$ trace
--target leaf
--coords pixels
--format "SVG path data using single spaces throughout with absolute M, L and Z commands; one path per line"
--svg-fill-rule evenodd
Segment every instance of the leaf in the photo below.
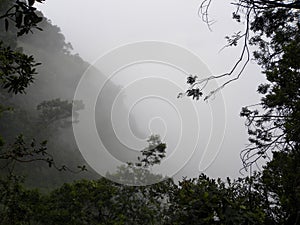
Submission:
M 8 28 L 9 24 L 7 18 L 5 20 L 5 30 L 8 31 Z
M 30 6 L 32 6 L 35 2 L 35 0 L 28 0 L 29 7 Z
M 177 97 L 178 98 L 182 98 L 183 97 L 183 93 L 179 93 Z
M 24 18 L 24 25 L 26 26 L 30 25 L 30 15 L 25 15 Z
M 18 11 L 15 13 L 15 17 L 16 27 L 19 28 L 21 27 L 23 19 L 23 15 L 21 11 Z

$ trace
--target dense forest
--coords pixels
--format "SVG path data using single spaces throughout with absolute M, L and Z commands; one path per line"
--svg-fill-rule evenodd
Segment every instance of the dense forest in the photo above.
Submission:
M 86 62 L 77 54 L 71 54 L 72 47 L 70 43 L 66 43 L 63 35 L 58 27 L 51 24 L 50 20 L 44 18 L 41 12 L 35 12 L 37 16 L 44 19 L 39 22 L 38 26 L 42 31 L 36 29 L 25 35 L 17 36 L 17 31 L 13 24 L 9 26 L 7 31 L 5 31 L 5 24 L 1 22 L 1 37 L 3 41 L 3 47 L 9 44 L 11 48 L 25 53 L 29 55 L 34 55 L 35 62 L 42 63 L 35 68 L 37 73 L 32 84 L 26 88 L 25 93 L 12 94 L 7 92 L 7 90 L 1 90 L 1 104 L 14 109 L 2 113 L 1 120 L 1 134 L 6 143 L 13 143 L 16 137 L 22 134 L 25 142 L 30 142 L 33 138 L 37 143 L 47 140 L 47 150 L 55 162 L 54 166 L 59 167 L 65 166 L 66 170 L 71 170 L 76 173 L 62 173 L 54 169 L 49 170 L 48 165 L 40 162 L 36 162 L 29 164 L 16 164 L 14 170 L 26 176 L 26 183 L 34 186 L 38 185 L 41 188 L 47 188 L 57 186 L 75 179 L 84 178 L 100 178 L 90 167 L 85 173 L 77 173 L 77 166 L 86 164 L 79 151 L 76 145 L 72 129 L 72 108 L 75 103 L 79 111 L 85 104 L 78 102 L 72 102 L 75 90 L 80 78 L 90 65 Z M 97 121 L 97 126 L 107 130 L 104 134 L 105 144 L 110 146 L 115 149 L 120 149 L 122 146 L 113 138 L 111 125 L 108 123 L 110 115 L 102 111 L 102 115 Z M 119 87 L 111 83 L 107 83 L 107 89 L 109 89 L 108 96 L 105 101 L 98 104 L 97 110 L 103 106 L 111 105 L 115 96 L 118 92 Z M 0 14 L 4 14 L 9 7 L 1 2 L 3 8 Z M 98 72 L 96 68 L 89 68 L 90 73 Z M 51 177 L 51 179 L 45 179 L 45 177 Z M 121 109 L 126 106 L 120 106 Z
M 72 54 L 72 45 L 66 41 L 59 28 L 34 8 L 38 1 L 1 0 L 0 5 L 0 140 L 0 224 L 300 224 L 300 218 L 300 47 L 300 29 L 299 1 L 263 1 L 241 0 L 236 3 L 237 9 L 233 14 L 233 19 L 245 25 L 245 33 L 227 37 L 229 47 L 242 42 L 243 46 L 242 57 L 250 54 L 248 46 L 252 45 L 256 47 L 252 55 L 266 77 L 268 83 L 259 85 L 258 90 L 262 97 L 257 105 L 241 108 L 241 115 L 245 120 L 249 135 L 249 146 L 241 151 L 244 170 L 251 171 L 250 175 L 233 180 L 212 179 L 204 174 L 192 179 L 183 179 L 175 183 L 170 177 L 152 185 L 142 186 L 146 179 L 161 179 L 161 175 L 151 174 L 150 167 L 161 162 L 165 156 L 166 143 L 162 143 L 159 136 L 150 136 L 140 157 L 117 170 L 114 174 L 107 174 L 107 178 L 101 177 L 88 166 L 77 148 L 72 131 L 72 123 L 76 123 L 76 116 L 84 106 L 83 102 L 73 99 L 75 89 L 83 73 L 90 65 L 77 54 Z M 201 88 L 201 82 L 208 82 L 212 77 L 199 81 L 194 75 L 187 78 L 188 90 L 181 96 L 196 99 L 210 99 L 210 95 L 217 94 L 218 90 L 207 92 Z M 112 148 L 122 148 L 109 134 L 114 131 L 107 122 L 109 118 L 105 115 L 97 121 L 97 126 L 108 130 L 104 142 Z M 111 94 L 99 107 L 111 104 L 120 87 L 110 82 L 107 87 Z M 209 24 L 207 17 L 211 1 L 206 1 L 201 6 L 204 21 Z M 262 157 L 266 162 L 261 170 L 255 170 L 255 165 Z M 123 184 L 111 182 L 116 176 Z M 125 186 L 127 182 L 137 184 L 134 186 Z M 226 86 L 231 79 L 220 88 L 231 88 Z M 226 76 L 236 71 L 234 67 Z M 238 78 L 242 70 L 237 72 Z

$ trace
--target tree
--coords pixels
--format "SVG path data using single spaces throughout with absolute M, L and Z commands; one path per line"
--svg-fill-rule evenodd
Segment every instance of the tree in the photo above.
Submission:
M 282 0 L 269 1 L 265 0 L 240 0 L 231 3 L 236 6 L 236 10 L 232 14 L 232 18 L 238 22 L 244 24 L 244 31 L 239 31 L 230 36 L 225 37 L 228 43 L 225 47 L 237 46 L 241 42 L 242 46 L 240 55 L 230 71 L 220 74 L 213 75 L 206 78 L 197 79 L 199 78 L 195 75 L 191 75 L 186 79 L 189 86 L 185 93 L 180 93 L 179 97 L 186 96 L 190 96 L 194 99 L 200 100 L 198 99 L 203 96 L 205 101 L 208 99 L 230 83 L 239 79 L 251 58 L 249 46 L 253 45 L 262 47 L 263 43 L 267 44 L 273 42 L 271 35 L 273 28 L 285 22 L 289 28 L 297 29 L 297 21 L 299 21 L 298 13 L 299 13 L 300 4 L 298 0 L 294 0 L 290 1 Z M 199 8 L 198 14 L 207 25 L 210 30 L 214 21 L 209 18 L 209 10 L 211 6 L 212 0 L 203 0 Z M 228 77 L 228 80 L 224 82 L 221 86 L 214 90 L 206 90 L 207 85 L 211 80 Z M 272 25 L 272 17 L 277 22 Z M 257 52 L 254 55 L 257 61 L 258 59 L 256 56 Z M 262 40 L 257 40 L 259 36 Z M 266 21 L 262 18 L 266 17 Z M 287 21 L 283 19 L 287 17 Z
M 3 42 L 0 40 L 0 83 L 3 89 L 9 93 L 11 92 L 15 94 L 21 93 L 25 93 L 25 89 L 33 82 L 36 71 L 36 66 L 40 65 L 40 63 L 36 63 L 33 56 L 29 56 L 21 52 L 20 49 L 13 49 L 9 46 L 5 47 Z M 19 135 L 13 144 L 9 145 L 5 145 L 3 140 L 0 147 L 0 159 L 5 161 L 4 163 L 5 167 L 11 164 L 10 173 L 14 166 L 15 162 L 46 161 L 50 167 L 53 163 L 53 158 L 46 152 L 46 141 L 42 142 L 39 147 L 36 147 L 36 143 L 34 139 L 27 147 L 23 135 Z M 37 23 L 41 22 L 42 18 L 37 16 L 35 12 L 36 9 L 32 7 L 34 1 L 31 1 L 27 4 L 17 0 L 16 2 L 6 1 L 3 4 L 10 8 L 4 13 L 6 14 L 0 16 L 0 19 L 3 19 L 5 23 L 5 30 L 8 31 L 9 27 L 9 20 L 14 22 L 14 26 L 20 31 L 16 34 L 19 36 L 29 32 L 33 27 L 38 28 Z M 1 105 L 2 112 L 8 109 Z
M 36 71 L 36 66 L 40 65 L 40 63 L 36 63 L 33 56 L 29 56 L 23 53 L 18 49 L 12 49 L 9 45 L 5 46 L 1 39 L 0 44 L 0 81 L 1 85 L 4 89 L 8 89 L 8 92 L 12 92 L 16 94 L 20 93 L 24 93 L 26 88 L 33 82 Z M 10 22 L 14 22 L 14 26 L 17 30 L 17 36 L 21 36 L 24 34 L 28 34 L 34 28 L 41 30 L 37 25 L 38 23 L 42 21 L 42 17 L 40 17 L 35 13 L 36 8 L 33 7 L 34 1 L 29 1 L 28 5 L 24 2 L 17 0 L 14 4 L 10 1 L 4 1 L 2 4 L 9 7 L 4 14 L 0 16 L 0 20 L 4 20 L 5 27 L 5 31 L 8 31 Z
M 242 70 L 238 70 L 238 76 L 228 81 L 225 85 L 239 77 L 249 59 L 249 45 L 255 45 L 257 50 L 253 51 L 253 57 L 260 66 L 267 79 L 268 83 L 258 86 L 258 92 L 263 95 L 260 104 L 244 107 L 241 112 L 241 116 L 245 117 L 249 135 L 249 145 L 241 153 L 241 158 L 246 171 L 261 160 L 269 162 L 264 166 L 260 182 L 265 191 L 266 207 L 276 224 L 298 224 L 300 220 L 299 197 L 300 181 L 299 177 L 300 131 L 299 127 L 300 123 L 300 63 L 299 59 L 300 55 L 300 18 L 299 13 L 300 1 L 288 1 L 240 0 L 234 3 L 238 8 L 233 14 L 233 19 L 241 22 L 244 17 L 245 33 L 227 37 L 230 46 L 237 45 L 239 40 L 243 40 L 243 50 L 240 59 L 247 58 L 242 66 Z M 208 23 L 208 9 L 212 0 L 204 1 L 201 7 L 203 18 Z M 220 76 L 232 75 L 241 61 L 239 60 L 232 71 Z M 190 83 L 192 89 L 199 84 L 193 79 Z M 199 82 L 206 82 L 210 79 L 218 78 L 218 75 Z
M 150 185 L 159 182 L 163 180 L 163 176 L 159 174 L 153 174 L 150 169 L 155 165 L 160 164 L 162 159 L 166 156 L 165 154 L 166 144 L 162 142 L 159 135 L 152 135 L 147 139 L 148 146 L 141 151 L 141 155 L 137 157 L 137 162 L 127 162 L 126 165 L 123 165 L 117 168 L 117 172 L 113 174 L 107 173 L 106 177 L 119 183 L 127 185 L 138 186 Z
M 71 101 L 56 99 L 43 101 L 37 105 L 37 112 L 31 112 L 18 104 L 17 98 L 21 93 L 25 99 L 26 90 L 35 80 L 37 68 L 42 63 L 37 63 L 32 55 L 28 55 L 24 53 L 22 48 L 18 46 L 19 39 L 24 40 L 24 36 L 27 36 L 35 30 L 41 31 L 43 29 L 38 26 L 44 26 L 43 15 L 33 7 L 35 1 L 18 1 L 6 0 L 1 2 L 0 13 L 0 19 L 4 26 L 0 27 L 1 31 L 0 38 L 4 41 L 0 41 L 0 77 L 1 93 L 0 97 L 1 105 L 0 109 L 1 117 L 1 135 L 6 138 L 1 138 L 0 155 L 1 166 L 9 167 L 23 171 L 27 171 L 23 162 L 45 162 L 50 167 L 54 167 L 59 171 L 71 169 L 62 162 L 60 167 L 54 159 L 53 152 L 49 151 L 49 142 L 45 142 L 61 129 L 68 127 L 71 123 L 76 122 L 71 120 L 72 114 L 72 108 L 75 118 L 78 110 L 82 109 L 85 106 L 79 101 Z M 59 46 L 65 51 L 69 50 L 64 45 L 64 39 L 55 32 L 60 41 Z M 85 170 L 86 166 L 78 166 L 79 170 Z M 23 167 L 19 165 L 19 162 L 23 163 Z M 40 0 L 36 2 L 43 2 Z
M 221 181 L 221 179 L 215 180 L 210 178 L 203 174 L 200 174 L 198 178 L 190 179 L 184 179 L 179 182 L 179 186 L 175 191 L 170 209 L 171 219 L 170 224 L 272 224 L 272 218 L 267 213 L 267 209 L 265 203 L 265 199 L 262 193 L 264 189 L 258 179 L 258 174 L 252 177 L 241 178 L 231 181 L 228 177 L 226 182 Z
M 185 94 L 181 94 L 180 97 L 186 95 L 198 101 L 203 95 L 205 101 L 228 84 L 240 77 L 250 59 L 250 54 L 249 45 L 254 45 L 256 49 L 253 53 L 253 57 L 260 66 L 268 81 L 268 84 L 263 84 L 258 87 L 258 92 L 264 96 L 259 104 L 242 108 L 241 116 L 246 117 L 246 125 L 248 129 L 250 145 L 241 152 L 241 158 L 244 164 L 244 169 L 248 168 L 262 158 L 271 158 L 269 154 L 273 151 L 289 151 L 299 149 L 300 132 L 299 128 L 300 122 L 300 105 L 299 100 L 300 84 L 300 66 L 298 58 L 300 57 L 300 30 L 300 18 L 299 14 L 300 4 L 298 0 L 290 1 L 240 0 L 231 4 L 236 5 L 236 10 L 233 14 L 233 19 L 240 23 L 245 23 L 245 32 L 238 32 L 230 37 L 227 35 L 228 44 L 226 47 L 238 45 L 239 41 L 242 41 L 242 52 L 237 62 L 229 72 L 219 75 L 215 75 L 199 80 L 197 76 L 191 74 L 187 79 L 187 83 L 189 87 Z M 235 78 L 231 78 L 219 87 L 207 94 L 205 89 L 207 84 L 210 80 L 228 76 L 232 76 L 236 74 Z M 199 9 L 199 13 L 204 21 L 210 26 L 209 14 L 209 10 L 212 0 L 204 0 Z
M 167 221 L 168 211 L 170 206 L 169 202 L 175 186 L 171 179 L 167 179 L 159 183 L 155 183 L 151 185 L 146 185 L 150 182 L 161 181 L 162 176 L 153 174 L 149 171 L 149 167 L 159 163 L 164 156 L 165 150 L 165 144 L 161 142 L 159 135 L 151 135 L 148 140 L 148 146 L 144 149 L 137 163 L 127 163 L 127 166 L 120 167 L 115 174 L 108 174 L 109 179 L 118 179 L 122 184 L 112 182 L 104 178 L 94 181 L 83 180 L 70 184 L 65 184 L 60 188 L 49 194 L 45 199 L 44 207 L 39 217 L 39 222 L 43 223 L 64 224 L 68 223 L 73 224 L 163 224 Z
M 272 161 L 268 162 L 263 171 L 262 175 L 261 180 L 265 188 L 266 192 L 269 196 L 269 200 L 268 204 L 270 208 L 270 210 L 274 216 L 274 221 L 278 224 L 298 224 L 300 220 L 300 154 L 298 150 L 294 152 L 278 152 L 274 153 Z
M 251 42 L 260 48 L 254 52 L 254 57 L 263 70 L 269 83 L 258 86 L 258 92 L 264 96 L 259 104 L 261 108 L 255 109 L 248 107 L 244 107 L 240 115 L 246 117 L 249 135 L 251 145 L 243 151 L 241 156 L 245 166 L 250 165 L 255 162 L 261 157 L 268 157 L 268 150 L 273 151 L 282 151 L 286 152 L 295 151 L 299 151 L 300 132 L 299 128 L 300 122 L 300 64 L 298 59 L 300 56 L 300 47 L 299 43 L 300 39 L 300 26 L 299 13 L 293 9 L 289 8 L 277 8 L 267 8 L 257 14 L 251 25 L 251 30 L 257 34 L 252 37 Z
M 300 52 L 300 18 L 299 14 L 300 2 L 296 0 L 290 1 L 240 0 L 232 3 L 237 6 L 232 18 L 239 23 L 243 22 L 246 26 L 244 32 L 238 32 L 230 37 L 226 37 L 228 43 L 226 47 L 238 45 L 240 40 L 242 44 L 242 53 L 231 71 L 199 80 L 196 76 L 190 75 L 187 79 L 190 88 L 184 94 L 198 100 L 203 95 L 205 100 L 233 81 L 239 78 L 243 72 L 245 67 L 250 59 L 249 45 L 256 46 L 253 56 L 265 75 L 268 82 L 259 86 L 257 91 L 264 96 L 259 103 L 251 106 L 244 107 L 241 112 L 241 116 L 245 117 L 249 135 L 249 145 L 240 153 L 243 164 L 243 169 L 252 173 L 252 167 L 262 160 L 263 163 L 270 161 L 264 167 L 259 182 L 265 193 L 265 209 L 276 224 L 298 224 L 300 220 L 299 199 L 300 180 L 299 175 L 300 105 Z M 227 76 L 232 77 L 217 89 L 205 95 L 205 87 L 210 80 Z M 200 6 L 199 13 L 210 28 L 212 24 L 209 15 L 209 10 L 212 0 L 204 0 Z
M 39 213 L 39 205 L 41 202 L 41 197 L 40 193 L 36 190 L 31 190 L 25 189 L 22 185 L 22 179 L 24 178 L 14 175 L 9 175 L 6 180 L 4 179 L 0 179 L 0 189 L 1 193 L 0 198 L 0 215 L 2 224 L 31 224 L 36 215 Z

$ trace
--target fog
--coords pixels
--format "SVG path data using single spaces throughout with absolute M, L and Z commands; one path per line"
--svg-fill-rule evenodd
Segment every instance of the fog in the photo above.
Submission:
M 75 135 L 78 127 L 82 126 L 79 133 L 88 139 L 81 140 L 80 152 L 95 171 L 114 168 L 110 163 L 99 165 L 105 158 L 97 149 L 91 134 L 96 131 L 103 145 L 114 158 L 122 162 L 133 160 L 138 152 L 145 146 L 147 137 L 151 134 L 159 134 L 167 145 L 167 160 L 158 171 L 162 171 L 177 178 L 184 176 L 197 176 L 201 171 L 213 177 L 238 177 L 241 166 L 239 153 L 247 143 L 247 132 L 243 119 L 238 116 L 242 106 L 257 103 L 259 96 L 254 94 L 258 85 L 264 81 L 257 66 L 250 62 L 243 75 L 239 80 L 229 85 L 206 102 L 201 99 L 197 101 L 186 98 L 177 98 L 178 93 L 186 89 L 186 76 L 191 73 L 200 77 L 227 72 L 234 65 L 241 51 L 240 47 L 230 48 L 219 51 L 226 43 L 224 37 L 244 28 L 231 19 L 233 8 L 230 4 L 217 2 L 211 7 L 211 18 L 215 20 L 211 32 L 198 16 L 198 8 L 201 1 L 143 1 L 137 0 L 121 1 L 88 0 L 83 2 L 78 0 L 53 0 L 37 6 L 51 22 L 61 28 L 62 33 L 73 46 L 72 54 L 78 53 L 81 58 L 93 65 L 78 73 L 76 79 L 84 86 L 73 85 L 68 92 L 63 82 L 53 96 L 68 96 L 74 94 L 75 98 L 82 99 L 86 107 L 79 117 L 79 124 L 75 125 Z M 143 45 L 137 52 L 146 52 L 150 55 L 144 58 L 137 53 L 132 53 L 136 43 L 151 43 L 156 42 L 165 46 L 172 45 L 174 49 L 179 49 L 174 58 L 155 47 L 148 49 Z M 221 84 L 225 80 L 217 80 L 207 87 L 207 92 Z M 190 56 L 194 60 L 194 56 L 199 58 L 199 67 L 188 61 Z M 63 63 L 57 62 L 56 66 L 68 70 Z M 95 127 L 89 119 L 95 117 Z M 178 55 L 179 50 L 188 56 Z M 129 46 L 128 52 L 122 49 Z M 140 57 L 135 59 L 136 54 Z

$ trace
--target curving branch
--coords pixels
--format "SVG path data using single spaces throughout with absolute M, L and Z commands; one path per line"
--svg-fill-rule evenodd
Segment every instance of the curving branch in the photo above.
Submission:
M 258 162 L 260 159 L 264 159 L 268 158 L 269 161 L 271 159 L 267 153 L 267 152 L 272 151 L 276 151 L 279 149 L 283 148 L 286 143 L 283 139 L 285 135 L 284 133 L 280 135 L 279 135 L 274 139 L 270 142 L 262 144 L 259 146 L 254 146 L 250 143 L 246 148 L 241 151 L 240 155 L 241 161 L 242 159 L 243 166 L 240 170 L 240 174 L 243 170 L 247 172 L 250 167 L 254 164 L 256 164 L 256 167 L 259 168 Z
M 230 37 L 226 37 L 228 44 L 221 49 L 221 50 L 227 47 L 237 46 L 238 42 L 242 41 L 243 46 L 239 57 L 234 65 L 230 71 L 223 74 L 210 76 L 205 78 L 199 79 L 194 75 L 190 75 L 187 79 L 187 83 L 190 85 L 185 93 L 179 93 L 178 97 L 182 97 L 187 96 L 192 98 L 198 100 L 204 95 L 204 91 L 207 85 L 211 80 L 218 79 L 226 77 L 233 77 L 226 81 L 218 88 L 210 91 L 209 93 L 205 95 L 204 100 L 206 100 L 213 96 L 222 89 L 229 84 L 239 79 L 243 73 L 246 67 L 250 60 L 250 53 L 249 48 L 250 36 L 249 31 L 250 33 L 251 16 L 255 16 L 259 12 L 262 10 L 273 8 L 300 9 L 300 0 L 288 1 L 282 1 L 256 0 L 239 0 L 236 2 L 230 4 L 237 6 L 236 10 L 233 14 L 233 18 L 239 22 L 241 22 L 241 16 L 238 14 L 245 11 L 245 30 L 243 34 L 239 32 L 235 34 Z M 212 0 L 203 0 L 200 5 L 198 9 L 198 15 L 207 26 L 210 31 L 211 27 L 214 21 L 209 18 L 209 9 L 212 3 Z
M 277 151 L 285 151 L 288 149 L 296 149 L 293 141 L 287 139 L 286 122 L 292 118 L 289 112 L 283 111 L 275 111 L 272 109 L 262 112 L 256 109 L 253 110 L 249 109 L 253 106 L 249 106 L 243 108 L 240 115 L 246 118 L 245 124 L 248 128 L 249 140 L 250 143 L 240 152 L 240 156 L 243 166 L 240 172 L 245 171 L 247 172 L 250 167 L 255 164 L 259 170 L 258 162 L 260 160 L 270 160 L 271 158 L 268 154 L 269 152 L 273 153 Z M 261 105 L 263 109 L 263 104 L 261 104 Z M 256 107 L 258 105 L 253 105 Z
M 212 0 L 206 0 L 202 1 L 202 2 L 198 8 L 198 15 L 202 20 L 203 22 L 207 24 L 209 30 L 213 30 L 211 29 L 211 25 L 216 21 L 210 20 L 209 15 L 209 10 Z
M 243 39 L 243 45 L 241 53 L 238 59 L 230 71 L 219 75 L 214 75 L 204 78 L 200 79 L 196 76 L 190 75 L 187 82 L 190 86 L 185 93 L 179 93 L 178 97 L 189 96 L 194 97 L 192 98 L 198 100 L 203 94 L 204 90 L 208 84 L 211 80 L 223 78 L 229 76 L 235 76 L 225 82 L 219 87 L 215 89 L 210 91 L 203 99 L 206 100 L 213 96 L 222 89 L 226 86 L 234 81 L 238 80 L 242 74 L 250 60 L 249 41 L 250 21 L 250 17 L 252 12 L 252 8 L 248 8 L 246 14 L 246 25 L 244 33 L 242 34 L 239 32 L 235 34 L 231 37 L 226 37 L 228 40 L 228 45 L 224 46 L 224 48 L 232 46 L 236 46 L 239 41 Z M 211 23 L 208 17 L 208 8 L 211 4 L 211 0 L 204 0 L 200 6 L 199 11 L 202 15 L 202 19 L 207 24 L 210 30 Z
M 37 147 L 36 141 L 33 139 L 29 144 L 25 142 L 23 135 L 19 135 L 15 140 L 14 143 L 8 146 L 1 146 L 0 151 L 0 159 L 3 163 L 0 169 L 8 168 L 9 171 L 13 171 L 16 163 L 28 163 L 41 161 L 47 163 L 49 167 L 53 167 L 59 171 L 68 171 L 74 173 L 78 173 L 87 170 L 85 166 L 77 166 L 78 170 L 74 170 L 65 165 L 58 166 L 55 162 L 53 156 L 47 150 L 47 141 L 42 141 Z
M 188 75 L 187 80 L 188 88 L 185 93 L 180 93 L 178 97 L 188 96 L 198 100 L 203 96 L 205 101 L 210 98 L 229 84 L 239 79 L 243 73 L 250 60 L 250 54 L 249 45 L 257 44 L 260 51 L 254 51 L 254 57 L 263 70 L 273 70 L 280 62 L 284 64 L 284 61 L 280 61 L 285 53 L 280 45 L 294 46 L 297 41 L 297 24 L 300 18 L 298 13 L 300 8 L 300 0 L 291 1 L 285 0 L 278 1 L 258 0 L 238 0 L 232 4 L 236 6 L 236 10 L 233 14 L 233 19 L 241 23 L 241 15 L 244 15 L 243 20 L 245 28 L 243 33 L 239 32 L 230 37 L 226 37 L 228 44 L 221 49 L 233 46 L 237 46 L 239 42 L 242 42 L 242 50 L 237 60 L 232 67 L 230 71 L 219 75 L 214 75 L 199 79 L 196 75 Z M 267 104 L 262 100 L 260 111 L 256 110 L 243 110 L 240 115 L 246 117 L 246 125 L 248 129 L 250 144 L 239 154 L 243 164 L 242 170 L 246 171 L 254 165 L 258 166 L 259 159 L 270 160 L 269 152 L 294 150 L 296 149 L 295 140 L 299 137 L 295 135 L 299 130 L 297 119 L 294 118 L 293 109 L 289 108 L 277 108 Z M 264 40 L 264 38 L 274 38 L 274 27 L 283 27 L 291 32 L 287 34 L 288 40 L 296 40 L 288 44 L 284 41 L 277 46 Z M 209 19 L 209 10 L 213 0 L 203 0 L 199 7 L 198 12 L 199 17 L 205 22 L 210 30 L 213 21 Z M 225 78 L 225 81 L 219 87 L 213 90 L 206 90 L 208 84 L 211 80 Z M 286 17 L 291 16 L 285 24 L 284 20 L 273 24 L 272 14 L 270 17 L 270 12 Z M 268 85 L 263 85 L 259 87 L 258 92 L 262 94 L 267 94 Z M 254 33 L 249 34 L 252 30 Z M 267 21 L 263 21 L 266 17 Z M 293 70 L 289 73 L 293 74 Z M 268 94 L 275 94 L 270 92 Z
M 290 1 L 284 0 L 286 1 L 278 0 L 271 1 L 269 0 L 240 0 L 236 3 L 232 3 L 232 4 L 243 7 L 247 7 L 251 6 L 257 9 L 262 9 L 279 8 L 296 9 L 300 9 L 300 1 L 298 0 Z

